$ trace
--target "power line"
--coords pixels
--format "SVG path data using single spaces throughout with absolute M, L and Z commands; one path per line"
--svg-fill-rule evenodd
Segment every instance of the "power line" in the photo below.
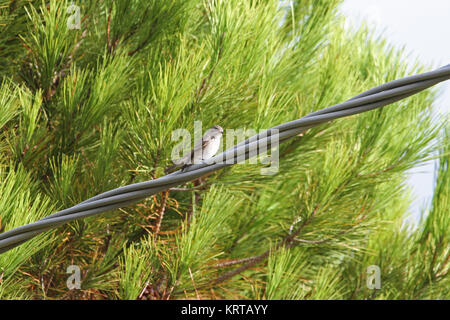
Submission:
M 440 82 L 450 79 L 450 64 L 436 70 L 388 82 L 364 92 L 342 103 L 319 110 L 299 119 L 279 125 L 253 136 L 209 160 L 208 163 L 195 164 L 182 171 L 180 170 L 154 180 L 124 186 L 100 194 L 71 207 L 52 214 L 40 220 L 30 224 L 18 227 L 0 234 L 0 253 L 7 251 L 23 243 L 41 233 L 71 221 L 88 217 L 107 211 L 127 206 L 152 195 L 226 167 L 245 160 L 252 156 L 251 150 L 256 150 L 258 145 L 265 144 L 269 148 L 274 143 L 283 142 L 311 128 L 332 120 L 376 109 L 401 100 L 428 88 Z

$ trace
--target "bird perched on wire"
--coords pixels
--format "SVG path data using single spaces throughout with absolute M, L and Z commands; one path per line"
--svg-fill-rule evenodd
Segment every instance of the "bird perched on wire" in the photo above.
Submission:
M 216 125 L 211 128 L 207 130 L 201 140 L 196 142 L 193 149 L 180 159 L 175 160 L 174 165 L 167 168 L 165 171 L 168 172 L 176 168 L 181 166 L 182 171 L 189 166 L 193 164 L 198 164 L 203 163 L 207 160 L 213 157 L 217 152 L 219 150 L 221 138 L 223 134 L 223 128 L 218 125 Z

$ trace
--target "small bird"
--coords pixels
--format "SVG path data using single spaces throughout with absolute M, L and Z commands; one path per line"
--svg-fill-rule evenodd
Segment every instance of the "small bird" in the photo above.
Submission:
M 164 171 L 168 172 L 177 167 L 182 166 L 181 169 L 183 170 L 190 165 L 195 164 L 199 164 L 211 158 L 216 154 L 219 149 L 220 145 L 220 141 L 224 131 L 222 127 L 216 125 L 211 128 L 207 130 L 201 140 L 196 142 L 193 149 L 180 159 L 176 160 L 175 164 L 169 167 Z

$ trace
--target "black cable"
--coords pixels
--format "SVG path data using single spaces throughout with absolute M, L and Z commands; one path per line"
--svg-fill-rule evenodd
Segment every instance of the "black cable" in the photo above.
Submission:
M 258 134 L 244 141 L 214 157 L 206 163 L 192 165 L 183 171 L 178 171 L 156 179 L 117 188 L 100 194 L 82 202 L 70 208 L 59 211 L 33 223 L 15 228 L 0 234 L 0 253 L 7 251 L 23 243 L 41 233 L 71 221 L 91 216 L 107 211 L 123 207 L 137 202 L 147 197 L 175 186 L 195 179 L 209 173 L 245 160 L 254 155 L 250 150 L 255 150 L 260 145 L 264 144 L 269 148 L 275 143 L 281 143 L 313 127 L 332 120 L 376 109 L 395 102 L 415 94 L 440 82 L 450 79 L 450 64 L 436 70 L 392 81 L 371 89 L 356 96 L 343 103 L 313 112 L 302 118 L 279 125 Z

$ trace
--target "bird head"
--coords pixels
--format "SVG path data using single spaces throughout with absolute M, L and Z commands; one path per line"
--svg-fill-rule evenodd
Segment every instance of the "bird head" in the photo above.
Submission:
M 220 132 L 220 134 L 223 134 L 224 131 L 223 128 L 218 125 L 216 125 L 211 128 L 214 129 Z

